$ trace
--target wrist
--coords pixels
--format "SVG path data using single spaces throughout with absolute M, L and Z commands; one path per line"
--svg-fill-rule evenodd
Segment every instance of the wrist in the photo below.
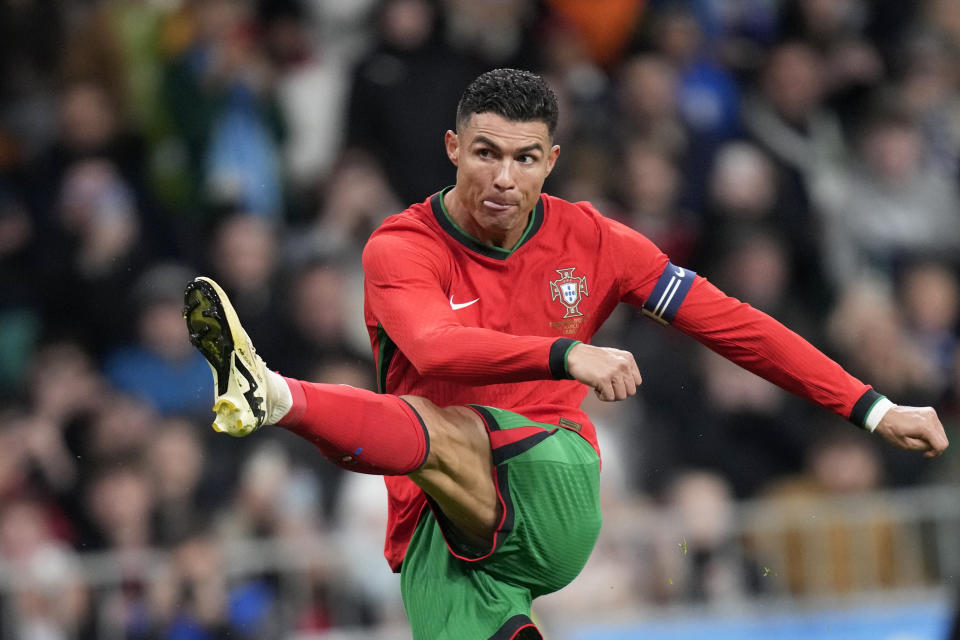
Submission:
M 859 427 L 872 432 L 874 430 L 888 410 L 894 405 L 887 398 L 871 388 L 868 388 L 855 403 L 849 416 L 849 420 Z
M 573 379 L 569 372 L 568 363 L 568 356 L 573 347 L 581 343 L 581 341 L 565 338 L 559 338 L 551 345 L 549 356 L 549 366 L 551 375 L 555 379 Z
M 870 432 L 874 431 L 888 411 L 896 405 L 886 397 L 881 397 L 869 410 L 864 422 L 864 429 Z

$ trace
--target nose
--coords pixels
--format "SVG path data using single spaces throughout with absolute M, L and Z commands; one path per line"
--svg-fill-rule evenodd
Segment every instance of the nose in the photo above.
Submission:
M 495 188 L 501 191 L 506 191 L 513 188 L 516 185 L 513 177 L 513 163 L 512 158 L 505 158 L 499 165 L 493 183 Z

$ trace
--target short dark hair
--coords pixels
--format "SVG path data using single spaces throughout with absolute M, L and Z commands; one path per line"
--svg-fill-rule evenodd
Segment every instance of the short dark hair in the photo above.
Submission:
M 456 123 L 458 128 L 465 125 L 474 113 L 494 113 L 508 120 L 519 122 L 542 121 L 547 125 L 551 138 L 557 126 L 559 108 L 556 95 L 541 76 L 528 71 L 506 68 L 500 68 L 483 73 L 470 83 L 462 95 L 457 108 Z

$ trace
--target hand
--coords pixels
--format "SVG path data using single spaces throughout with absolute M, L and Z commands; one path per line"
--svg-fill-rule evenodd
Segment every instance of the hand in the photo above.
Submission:
M 932 458 L 939 456 L 948 446 L 948 441 L 943 427 L 934 409 L 930 407 L 912 407 L 895 405 L 889 409 L 875 429 L 888 442 L 903 449 L 923 451 L 925 457 Z
M 617 401 L 635 395 L 637 386 L 642 382 L 638 367 L 632 354 L 618 349 L 594 346 L 581 343 L 571 349 L 567 357 L 567 370 L 574 379 L 593 388 L 600 399 L 606 401 Z

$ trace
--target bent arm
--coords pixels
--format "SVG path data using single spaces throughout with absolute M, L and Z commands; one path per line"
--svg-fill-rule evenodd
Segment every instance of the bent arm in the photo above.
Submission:
M 536 380 L 567 378 L 566 357 L 569 349 L 577 343 L 571 339 L 512 335 L 489 329 L 465 326 L 459 322 L 447 299 L 445 283 L 449 284 L 449 269 L 443 255 L 402 234 L 380 234 L 371 239 L 364 250 L 363 261 L 367 301 L 386 333 L 410 361 L 421 375 L 444 378 L 479 385 Z

